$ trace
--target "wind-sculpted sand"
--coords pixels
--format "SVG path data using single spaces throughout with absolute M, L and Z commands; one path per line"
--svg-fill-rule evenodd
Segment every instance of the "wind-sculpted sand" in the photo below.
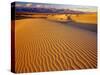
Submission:
M 97 44 L 96 39 L 97 41 L 96 33 L 82 29 L 71 27 L 61 23 L 55 22 L 50 21 L 45 19 L 22 19 L 20 20 L 16 20 L 15 23 L 15 60 L 15 72 L 19 73 L 26 72 L 34 72 L 55 71 L 68 70 L 83 69 L 96 68 L 97 66 Z
M 97 14 L 95 13 L 91 14 L 83 14 L 73 15 L 70 17 L 74 20 L 73 21 L 81 23 L 86 23 L 97 24 Z

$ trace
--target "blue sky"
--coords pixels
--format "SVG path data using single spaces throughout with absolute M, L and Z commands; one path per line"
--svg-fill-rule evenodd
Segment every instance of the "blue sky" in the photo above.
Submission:
M 41 8 L 39 7 L 47 8 L 51 8 L 64 9 L 69 9 L 82 11 L 95 12 L 97 11 L 97 7 L 93 6 L 87 6 L 73 5 L 69 5 L 55 4 L 51 4 L 43 3 L 39 3 L 25 2 L 16 2 L 16 7 L 32 7 L 30 8 L 34 7 Z

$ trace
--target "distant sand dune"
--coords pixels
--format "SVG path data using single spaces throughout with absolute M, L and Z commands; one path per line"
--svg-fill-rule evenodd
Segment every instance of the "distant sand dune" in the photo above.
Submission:
M 17 73 L 24 72 L 36 72 L 49 71 L 64 70 L 68 70 L 81 69 L 96 68 L 97 66 L 97 56 L 96 33 L 80 29 L 72 27 L 59 23 L 53 22 L 43 19 L 23 19 L 21 20 L 16 20 L 15 39 L 16 42 L 15 47 L 15 62 L 16 60 L 15 66 L 15 70 Z
M 73 20 L 77 22 L 84 23 L 97 24 L 97 14 L 96 13 L 94 14 L 85 14 L 73 15 L 71 16 Z
M 97 24 L 97 14 L 96 13 L 88 14 L 90 13 L 86 14 L 60 14 L 52 15 L 48 15 L 48 17 L 47 18 L 51 20 L 63 22 L 67 22 L 68 20 L 69 15 L 71 19 L 76 22 L 81 23 L 93 24 Z

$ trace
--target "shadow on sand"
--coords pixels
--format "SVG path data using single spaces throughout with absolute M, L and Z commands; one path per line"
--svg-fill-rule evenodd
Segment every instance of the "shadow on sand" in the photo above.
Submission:
M 16 16 L 15 19 L 16 20 L 24 19 L 31 18 L 33 17 L 23 16 Z
M 65 25 L 68 26 L 76 28 L 78 28 L 86 30 L 97 33 L 97 24 L 94 24 L 90 23 L 92 24 L 88 23 L 82 23 L 76 22 L 72 20 L 68 20 L 65 22 L 57 21 L 53 20 L 49 20 L 48 18 L 48 22 L 49 21 L 60 23 Z
M 46 18 L 44 17 L 36 17 L 24 16 L 16 16 L 15 20 L 25 19 L 32 18 L 30 19 L 41 18 Z
M 97 24 L 93 24 L 83 23 L 79 23 L 72 21 L 68 21 L 70 22 L 66 22 L 68 26 L 72 26 L 78 28 L 88 30 L 94 32 L 98 33 L 97 32 Z

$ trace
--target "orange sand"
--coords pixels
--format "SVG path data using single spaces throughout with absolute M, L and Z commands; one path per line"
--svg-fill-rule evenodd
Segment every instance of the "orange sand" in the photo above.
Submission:
M 84 23 L 97 24 L 97 14 L 81 14 L 77 15 L 73 15 L 71 16 L 73 20 L 77 22 Z
M 93 13 L 89 14 L 60 14 L 52 15 L 48 15 L 48 19 L 57 21 L 66 22 L 67 22 L 68 15 L 70 15 L 71 19 L 76 22 L 81 23 L 86 23 L 93 24 L 97 24 L 97 14 L 96 13 Z
M 15 72 L 19 73 L 22 72 L 37 72 L 48 71 L 65 70 L 85 69 L 92 68 L 96 68 L 97 66 L 97 49 L 96 34 L 93 32 L 83 30 L 75 28 L 67 27 L 67 25 L 62 24 L 43 19 L 23 19 L 19 20 L 16 20 L 15 23 L 16 23 L 15 28 L 15 50 Z

